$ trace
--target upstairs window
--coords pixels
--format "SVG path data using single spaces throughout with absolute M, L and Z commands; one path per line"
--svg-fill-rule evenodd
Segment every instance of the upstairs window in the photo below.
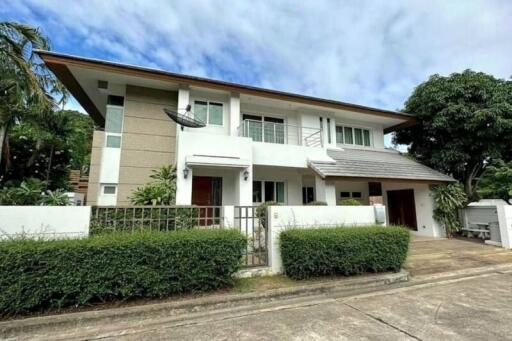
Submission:
M 368 147 L 371 146 L 370 130 L 362 128 L 356 128 L 344 126 L 336 126 L 336 143 L 338 144 L 355 145 Z
M 222 126 L 223 124 L 223 104 L 221 103 L 205 101 L 200 100 L 196 100 L 194 103 L 194 118 L 208 124 Z

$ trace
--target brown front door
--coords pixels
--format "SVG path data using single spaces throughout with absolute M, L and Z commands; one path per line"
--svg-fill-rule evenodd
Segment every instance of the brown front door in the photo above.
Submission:
M 395 225 L 401 225 L 409 227 L 410 229 L 417 230 L 417 226 L 414 195 L 414 190 L 410 189 L 405 190 L 399 190 L 387 191 L 387 198 L 389 218 L 389 223 Z
M 218 177 L 193 176 L 192 183 L 192 205 L 203 206 L 222 206 L 222 178 Z M 205 226 L 219 223 L 220 212 L 220 208 L 205 207 L 203 208 L 199 208 L 199 226 Z

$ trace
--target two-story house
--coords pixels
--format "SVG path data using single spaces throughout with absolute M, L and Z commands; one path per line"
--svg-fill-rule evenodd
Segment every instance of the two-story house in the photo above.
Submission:
M 414 118 L 407 114 L 330 100 L 127 65 L 48 52 L 38 51 L 39 55 L 102 129 L 94 132 L 88 199 L 90 205 L 127 205 L 132 191 L 149 181 L 150 171 L 164 165 L 175 164 L 177 168 L 176 205 L 256 205 L 263 202 L 272 201 L 290 205 L 299 205 L 321 200 L 332 206 L 344 199 L 353 198 L 364 204 L 383 203 L 387 208 L 388 222 L 398 224 L 404 224 L 433 236 L 443 234 L 432 217 L 433 206 L 430 185 L 453 181 L 453 179 L 384 147 L 384 134 L 414 123 Z M 190 104 L 195 118 L 206 123 L 204 128 L 182 128 L 166 116 L 163 109 L 183 110 Z

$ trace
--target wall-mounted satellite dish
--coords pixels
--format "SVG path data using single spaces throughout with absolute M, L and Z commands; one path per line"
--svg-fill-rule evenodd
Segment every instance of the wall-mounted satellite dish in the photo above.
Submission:
M 201 128 L 206 126 L 206 123 L 202 121 L 195 118 L 193 113 L 191 110 L 191 106 L 190 104 L 184 109 L 179 110 L 174 110 L 166 108 L 163 109 L 167 116 L 172 119 L 176 123 L 181 125 L 181 128 L 185 127 L 194 128 Z

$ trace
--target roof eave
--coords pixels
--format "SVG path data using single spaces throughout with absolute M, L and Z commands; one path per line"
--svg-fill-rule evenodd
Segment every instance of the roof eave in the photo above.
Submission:
M 155 79 L 205 87 L 228 91 L 240 92 L 245 94 L 289 101 L 335 109 L 348 110 L 361 113 L 403 120 L 406 122 L 415 119 L 410 115 L 405 113 L 380 109 L 343 102 L 319 98 L 274 90 L 239 84 L 204 78 L 173 73 L 160 70 L 93 59 L 63 54 L 42 50 L 34 50 L 53 71 L 52 66 L 58 64 L 79 66 L 88 68 L 101 69 L 107 71 L 132 75 Z M 77 99 L 82 105 L 81 100 Z

